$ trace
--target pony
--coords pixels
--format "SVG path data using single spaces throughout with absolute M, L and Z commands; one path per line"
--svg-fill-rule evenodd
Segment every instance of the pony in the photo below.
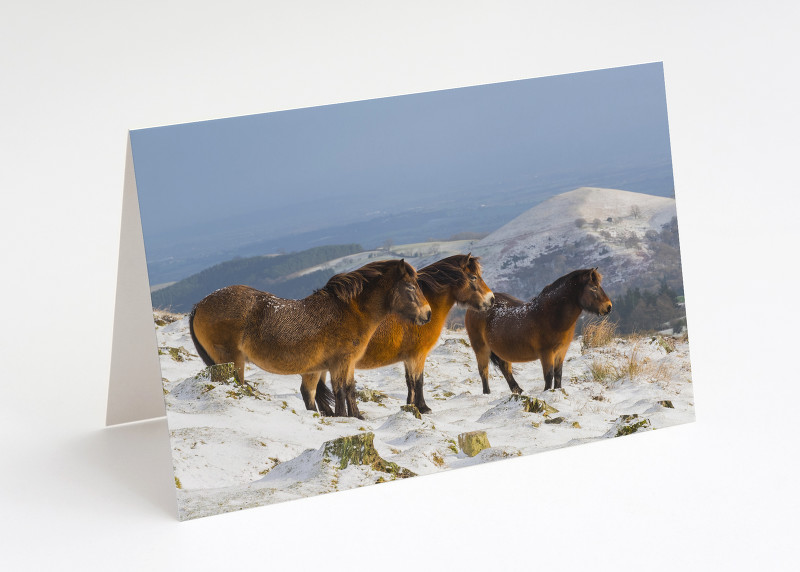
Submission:
M 454 304 L 463 305 L 479 311 L 488 309 L 494 301 L 494 294 L 482 279 L 479 259 L 470 255 L 459 254 L 442 259 L 418 271 L 418 283 L 432 310 L 431 321 L 424 325 L 416 325 L 392 315 L 385 317 L 373 335 L 364 353 L 355 364 L 356 369 L 373 369 L 399 362 L 404 362 L 407 390 L 407 403 L 415 405 L 421 413 L 430 413 L 431 409 L 425 403 L 423 392 L 424 368 L 426 357 L 438 341 L 447 316 Z M 317 410 L 324 415 L 331 415 L 332 394 L 325 384 L 324 373 L 315 372 L 302 375 L 301 393 L 308 410 Z
M 356 404 L 354 374 L 354 365 L 364 352 L 373 333 L 384 318 L 391 313 L 420 325 L 430 322 L 432 312 L 419 287 L 416 270 L 403 260 L 389 260 L 370 263 L 354 271 L 335 275 L 323 287 L 307 297 L 299 300 L 286 299 L 243 285 L 229 286 L 210 294 L 195 306 L 189 317 L 190 333 L 196 349 L 206 365 L 233 362 L 238 381 L 244 381 L 244 364 L 248 360 L 267 372 L 287 375 L 330 370 L 335 399 L 335 415 L 361 417 Z
M 612 302 L 601 287 L 602 277 L 596 268 L 576 270 L 557 279 L 527 303 L 505 293 L 495 293 L 496 302 L 489 310 L 481 312 L 468 310 L 465 317 L 465 326 L 476 357 L 485 395 L 490 393 L 488 381 L 488 364 L 490 360 L 499 368 L 513 393 L 519 395 L 523 391 L 514 378 L 512 372 L 512 362 L 528 362 L 540 359 L 545 382 L 545 390 L 561 388 L 562 368 L 565 355 L 574 335 L 575 326 L 582 310 L 604 316 L 612 310 Z

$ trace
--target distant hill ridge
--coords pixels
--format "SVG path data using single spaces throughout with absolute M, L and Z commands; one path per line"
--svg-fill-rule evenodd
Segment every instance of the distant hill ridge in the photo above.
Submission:
M 180 312 L 187 312 L 204 297 L 217 289 L 234 284 L 242 284 L 269 291 L 277 295 L 288 298 L 303 297 L 311 291 L 324 285 L 334 272 L 330 270 L 320 270 L 289 279 L 284 278 L 290 275 L 331 260 L 363 251 L 362 247 L 357 244 L 321 246 L 294 253 L 274 256 L 259 256 L 235 259 L 212 266 L 162 289 L 152 292 L 151 297 L 153 307 Z
M 625 302 L 615 305 L 614 319 L 622 319 L 626 330 L 659 328 L 661 323 L 685 317 L 685 311 L 673 301 L 683 294 L 683 285 L 674 199 L 614 189 L 583 187 L 555 196 L 524 212 L 477 243 L 472 253 L 482 257 L 484 279 L 492 288 L 527 300 L 539 293 L 543 287 L 573 269 L 597 266 L 604 276 L 603 286 L 614 301 Z

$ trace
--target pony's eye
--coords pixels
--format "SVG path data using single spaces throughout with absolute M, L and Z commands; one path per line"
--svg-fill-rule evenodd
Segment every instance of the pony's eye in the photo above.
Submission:
M 477 280 L 477 276 L 475 275 L 470 275 L 469 279 L 471 280 L 469 281 L 475 282 Z

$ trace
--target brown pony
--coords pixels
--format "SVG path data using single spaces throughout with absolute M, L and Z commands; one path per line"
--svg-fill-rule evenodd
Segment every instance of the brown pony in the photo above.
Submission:
M 488 364 L 490 359 L 501 370 L 513 394 L 521 394 L 522 390 L 513 377 L 511 363 L 541 360 L 546 390 L 561 388 L 563 360 L 574 335 L 575 325 L 583 309 L 599 315 L 609 314 L 613 305 L 601 287 L 602 275 L 594 268 L 573 271 L 545 287 L 540 294 L 527 303 L 503 293 L 496 293 L 496 302 L 487 312 L 466 311 L 465 324 L 476 357 L 485 395 L 490 393 L 488 382 Z
M 432 310 L 431 321 L 424 325 L 415 325 L 391 315 L 385 317 L 373 335 L 364 354 L 356 363 L 356 369 L 372 369 L 403 361 L 405 368 L 405 374 L 408 390 L 407 403 L 416 405 L 421 413 L 428 413 L 432 410 L 426 405 L 423 394 L 424 365 L 426 357 L 438 340 L 448 314 L 453 305 L 457 303 L 478 310 L 488 309 L 494 301 L 494 295 L 482 279 L 479 259 L 468 254 L 451 256 L 434 263 L 420 270 L 417 276 L 420 287 Z M 330 408 L 332 396 L 324 381 L 324 372 L 303 374 L 301 390 L 307 409 L 316 410 L 315 403 L 323 415 L 333 414 Z
M 426 324 L 431 318 L 431 309 L 423 296 L 416 279 L 416 271 L 401 259 L 370 263 L 352 272 L 339 274 L 331 278 L 323 288 L 301 300 L 284 299 L 246 286 L 230 286 L 212 293 L 195 306 L 189 318 L 191 336 L 200 356 L 207 365 L 233 362 L 239 379 L 244 381 L 244 363 L 248 360 L 268 372 L 283 374 L 330 371 L 335 398 L 335 416 L 360 416 L 355 400 L 354 366 L 365 350 L 371 336 L 383 318 L 392 312 L 418 324 Z

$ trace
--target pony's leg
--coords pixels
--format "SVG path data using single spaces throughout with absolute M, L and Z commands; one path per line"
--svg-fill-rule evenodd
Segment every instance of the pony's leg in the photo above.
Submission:
M 492 353 L 488 345 L 481 339 L 472 340 L 471 336 L 472 345 L 477 361 L 479 375 L 480 375 L 483 387 L 483 394 L 490 394 L 490 390 L 488 382 L 488 369 L 491 353 Z
M 314 372 L 310 373 L 301 374 L 301 393 L 307 410 L 316 411 L 315 401 L 318 381 L 320 376 L 318 372 Z
M 415 388 L 416 400 L 415 404 L 420 413 L 430 413 L 433 411 L 426 404 L 424 398 L 423 391 L 424 371 L 421 371 L 417 377 L 415 381 Z
M 246 359 L 246 355 L 242 352 L 236 349 L 225 348 L 217 351 L 217 356 L 213 356 L 216 364 L 233 363 L 235 371 L 236 381 L 241 384 L 244 383 L 244 368 Z
M 432 411 L 425 402 L 423 393 L 424 371 L 424 363 L 425 355 L 420 359 L 405 362 L 407 383 L 409 384 L 409 404 L 414 404 L 421 413 L 429 413 Z
M 355 389 L 354 370 L 354 363 L 330 371 L 332 378 L 332 384 L 334 391 L 336 404 L 335 411 L 335 416 L 349 416 L 363 419 L 358 409 Z
M 317 384 L 315 400 L 319 412 L 324 416 L 333 416 L 334 413 L 330 405 L 334 403 L 334 395 L 328 388 L 325 383 L 325 371 L 320 376 Z
M 556 360 L 554 366 L 554 389 L 560 389 L 562 385 L 561 383 L 562 379 L 563 360 L 563 356 L 559 356 Z
M 347 416 L 346 396 L 345 378 L 346 372 L 336 371 L 331 370 L 331 384 L 333 391 L 335 402 L 335 410 L 334 415 L 337 417 L 343 417 Z
M 355 382 L 353 378 L 351 382 L 350 380 L 347 385 L 346 399 L 348 414 L 348 416 L 357 418 L 363 420 L 364 418 L 358 409 L 356 392 L 355 389 Z
M 479 374 L 482 382 L 484 395 L 490 393 L 488 381 L 488 368 L 491 352 L 489 345 L 486 338 L 486 329 L 485 318 L 477 318 L 478 315 L 468 311 L 465 317 L 465 323 L 469 339 L 474 352 L 476 356 Z
M 407 401 L 406 403 L 410 405 L 415 403 L 415 390 L 416 388 L 414 379 L 410 372 L 407 364 L 405 364 L 405 377 L 408 391 L 407 396 Z
M 496 364 L 506 380 L 512 393 L 515 394 L 522 394 L 523 391 L 513 376 L 512 367 L 511 362 L 506 361 L 493 354 L 493 358 L 492 361 Z
M 553 389 L 554 369 L 554 357 L 552 353 L 542 354 L 541 359 L 540 357 L 545 383 L 544 389 L 547 390 Z
M 475 350 L 479 374 L 481 378 L 484 394 L 490 394 L 490 390 L 488 380 L 488 369 L 491 352 L 487 346 L 480 351 Z

